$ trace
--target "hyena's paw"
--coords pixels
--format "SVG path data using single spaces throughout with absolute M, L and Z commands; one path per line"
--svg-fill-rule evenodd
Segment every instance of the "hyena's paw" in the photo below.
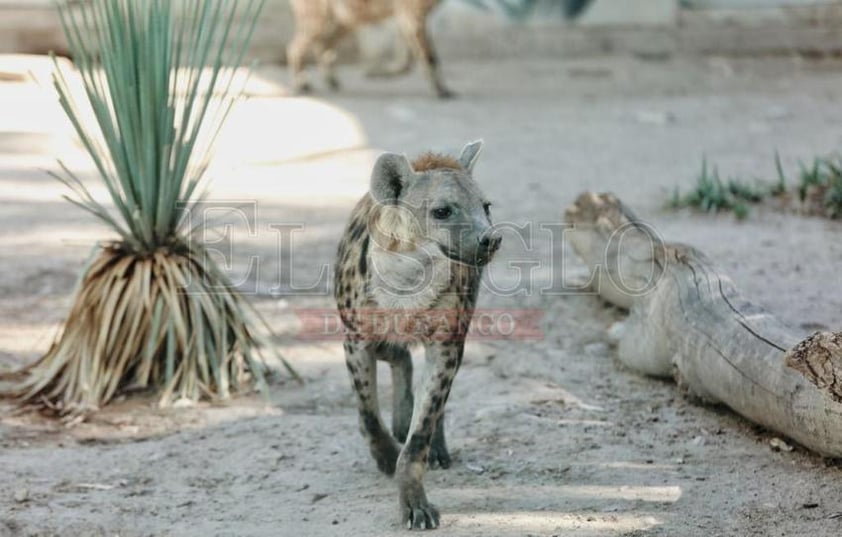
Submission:
M 341 90 L 341 83 L 338 78 L 334 75 L 329 75 L 325 78 L 325 82 L 328 88 L 332 92 L 337 92 Z
M 297 81 L 293 84 L 292 91 L 292 95 L 303 96 L 313 93 L 313 87 L 309 81 Z
M 434 439 L 431 445 L 430 451 L 428 459 L 428 464 L 431 469 L 446 469 L 450 467 L 452 463 L 452 459 L 444 442 L 439 442 Z
M 453 91 L 448 88 L 444 87 L 436 88 L 436 95 L 439 99 L 443 100 L 447 100 L 456 98 L 457 94 Z
M 440 521 L 440 516 L 438 510 L 423 497 L 412 500 L 401 496 L 401 519 L 402 523 L 407 529 L 414 530 L 418 529 L 425 530 L 438 528 Z
M 378 469 L 383 473 L 390 476 L 394 475 L 397 461 L 400 452 L 398 445 L 389 437 L 387 441 L 385 440 L 371 447 L 372 454 L 377 464 Z

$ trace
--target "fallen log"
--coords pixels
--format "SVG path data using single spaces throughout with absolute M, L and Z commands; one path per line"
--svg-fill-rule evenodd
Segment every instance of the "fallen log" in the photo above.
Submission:
M 565 220 L 573 226 L 566 235 L 577 254 L 592 269 L 594 290 L 606 301 L 629 310 L 628 318 L 610 331 L 617 341 L 618 357 L 626 366 L 648 375 L 675 378 L 679 385 L 704 401 L 725 405 L 746 418 L 777 432 L 824 456 L 842 457 L 842 333 L 818 333 L 806 339 L 759 306 L 746 299 L 727 276 L 721 273 L 705 255 L 688 245 L 664 243 L 654 229 L 639 220 L 612 194 L 584 193 L 565 211 Z

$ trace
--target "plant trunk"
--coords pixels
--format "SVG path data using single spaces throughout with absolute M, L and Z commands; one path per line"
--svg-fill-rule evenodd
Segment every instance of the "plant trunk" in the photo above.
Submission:
M 223 276 L 208 266 L 204 255 L 184 249 L 177 253 L 165 248 L 142 257 L 114 245 L 103 248 L 85 272 L 75 295 L 73 306 L 60 335 L 43 357 L 18 371 L 0 375 L 0 396 L 72 416 L 93 412 L 105 405 L 124 389 L 158 389 L 159 404 L 165 406 L 177 400 L 226 399 L 235 391 L 262 387 L 264 363 L 254 335 L 249 327 L 250 312 L 245 302 Z

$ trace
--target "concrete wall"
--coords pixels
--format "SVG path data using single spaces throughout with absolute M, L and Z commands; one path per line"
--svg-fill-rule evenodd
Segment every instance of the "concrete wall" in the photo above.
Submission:
M 800 7 L 824 4 L 830 4 L 839 3 L 839 0 L 681 0 L 681 6 L 697 9 L 735 9 L 758 8 L 789 7 L 796 6 Z
M 767 0 L 767 7 L 747 9 L 737 1 L 729 8 L 690 9 L 670 0 L 594 0 L 594 4 L 574 23 L 564 23 L 555 18 L 531 20 L 515 24 L 498 15 L 470 9 L 458 3 L 445 4 L 433 18 L 433 31 L 444 58 L 474 58 L 521 57 L 525 54 L 551 57 L 592 56 L 602 54 L 628 54 L 646 57 L 662 57 L 673 54 L 775 54 L 803 52 L 813 55 L 838 54 L 842 49 L 842 2 L 819 0 L 808 5 L 783 7 L 770 5 L 783 0 Z
M 630 0 L 596 0 L 582 15 L 577 21 L 577 24 L 585 26 L 604 25 L 665 25 L 672 26 L 676 24 L 679 10 L 678 0 L 634 0 L 634 7 L 630 8 Z
M 54 0 L 0 0 L 0 53 L 22 53 L 43 54 L 52 50 L 62 54 L 67 54 L 67 48 L 54 7 Z M 270 61 L 280 61 L 284 56 L 285 43 L 292 34 L 293 26 L 288 0 L 268 0 L 252 42 L 252 51 L 255 57 Z
M 799 49 L 836 51 L 842 48 L 842 4 L 837 0 L 596 0 L 575 23 L 566 22 L 559 16 L 534 18 L 523 22 L 512 22 L 498 12 L 476 9 L 463 0 L 446 0 L 433 17 L 432 30 L 443 56 L 458 59 L 482 59 L 528 55 L 574 56 L 616 53 L 660 54 L 667 53 L 751 53 Z M 0 0 L 0 52 L 46 53 L 51 49 L 66 54 L 66 47 L 51 0 Z M 288 0 L 268 0 L 253 40 L 252 55 L 264 61 L 283 62 L 286 43 L 292 34 L 293 26 Z M 366 56 L 374 55 L 389 44 L 394 34 L 383 28 L 364 32 L 358 46 Z M 357 48 L 352 40 L 345 48 L 345 59 L 354 58 Z M 781 3 L 802 5 L 794 8 L 770 8 Z M 763 9 L 743 9 L 749 2 L 767 7 Z M 707 9 L 725 4 L 727 9 Z

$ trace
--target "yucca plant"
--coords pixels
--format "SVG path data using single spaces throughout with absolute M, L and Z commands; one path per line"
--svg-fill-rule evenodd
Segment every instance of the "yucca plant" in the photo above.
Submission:
M 264 0 L 89 0 L 58 5 L 60 17 L 87 99 L 76 100 L 68 75 L 55 65 L 54 83 L 60 102 L 91 158 L 114 207 L 102 205 L 74 173 L 62 165 L 57 177 L 73 190 L 68 200 L 102 220 L 120 239 L 101 244 L 82 276 L 69 317 L 55 342 L 43 357 L 15 374 L 15 382 L 7 395 L 70 415 L 98 409 L 125 388 L 157 388 L 162 406 L 179 399 L 225 399 L 235 390 L 262 384 L 265 365 L 255 328 L 256 313 L 233 287 L 189 230 L 187 214 L 199 199 L 212 143 L 233 103 L 241 94 L 235 73 L 242 62 Z M 92 109 L 95 124 L 88 120 Z

